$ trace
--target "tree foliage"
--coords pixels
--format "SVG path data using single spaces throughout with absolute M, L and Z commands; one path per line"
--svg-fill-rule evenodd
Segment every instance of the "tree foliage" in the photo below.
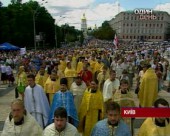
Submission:
M 23 3 L 23 5 L 21 0 L 11 0 L 11 4 L 10 4 L 6 7 L 1 6 L 0 9 L 0 20 L 1 18 L 0 25 L 0 43 L 7 42 L 9 42 L 18 46 L 23 47 L 34 48 L 34 22 L 33 17 L 35 17 L 35 29 L 36 35 L 43 35 L 43 40 L 39 41 L 39 43 L 36 43 L 40 45 L 38 46 L 41 47 L 41 45 L 45 43 L 47 47 L 55 47 L 55 32 L 56 30 L 58 41 L 58 45 L 66 39 L 68 42 L 71 41 L 77 40 L 77 30 L 67 25 L 63 33 L 63 28 L 58 26 L 54 25 L 55 20 L 53 18 L 44 7 L 37 2 L 35 1 L 30 0 L 29 2 L 25 3 Z
M 115 33 L 115 32 L 111 27 L 107 21 L 105 21 L 102 25 L 102 26 L 98 28 L 98 29 L 93 31 L 92 34 L 95 38 L 103 40 L 113 40 Z

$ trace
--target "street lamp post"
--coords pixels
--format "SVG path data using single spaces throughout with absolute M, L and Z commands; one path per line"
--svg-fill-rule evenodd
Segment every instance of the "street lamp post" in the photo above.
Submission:
M 63 16 L 59 16 L 61 17 L 55 24 L 54 22 L 55 30 L 54 28 L 55 32 L 55 44 L 57 50 L 57 36 L 56 25 L 64 18 L 66 17 Z
M 37 12 L 40 7 L 39 5 L 34 11 L 33 9 L 33 25 L 34 33 L 33 31 L 34 35 L 34 46 L 35 52 L 37 48 L 36 45 L 36 29 L 35 20 L 35 16 Z M 47 3 L 47 1 L 43 2 L 46 3 Z M 43 3 L 40 4 L 43 5 Z M 41 0 L 43 1 L 45 0 Z
M 36 12 L 34 10 L 33 15 L 33 23 L 34 35 L 34 48 L 36 52 L 36 34 L 35 21 L 35 14 Z

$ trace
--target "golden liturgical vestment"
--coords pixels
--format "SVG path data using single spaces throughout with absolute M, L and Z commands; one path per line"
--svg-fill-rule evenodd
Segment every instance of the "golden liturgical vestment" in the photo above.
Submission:
M 155 123 L 155 118 L 147 118 L 142 125 L 139 130 L 138 136 L 170 136 L 170 122 L 169 124 L 166 120 L 165 122 L 165 126 L 163 127 L 157 126 Z
M 143 107 L 152 107 L 155 100 L 156 100 L 158 93 L 158 81 L 157 76 L 155 72 L 152 68 L 150 68 L 147 70 L 146 71 L 143 76 L 140 84 L 139 97 L 139 102 L 142 108 Z
M 49 95 L 49 102 L 51 105 L 53 98 L 54 94 L 60 89 L 60 79 L 58 78 L 57 77 L 56 81 L 52 81 L 50 77 L 49 76 L 44 86 L 45 93 Z
M 48 78 L 48 74 L 46 73 L 43 74 L 45 75 L 40 75 L 39 71 L 35 78 L 35 82 L 40 85 L 44 88 L 44 85 L 46 81 Z
M 98 90 L 94 93 L 91 92 L 91 89 L 86 89 L 86 91 L 84 93 L 81 105 L 80 104 L 79 115 L 79 126 L 78 128 L 79 132 L 83 133 L 83 136 L 90 136 L 91 131 L 94 126 L 99 120 L 103 119 L 104 113 L 104 106 L 103 97 L 101 93 L 102 92 Z

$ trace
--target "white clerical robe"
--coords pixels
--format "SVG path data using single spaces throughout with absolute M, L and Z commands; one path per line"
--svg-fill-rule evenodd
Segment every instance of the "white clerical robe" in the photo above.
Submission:
M 43 133 L 43 136 L 80 136 L 78 132 L 76 127 L 75 127 L 71 124 L 67 122 L 66 125 L 66 127 L 63 131 L 59 132 L 55 129 L 55 127 L 54 123 L 53 123 L 46 127 Z
M 14 121 L 12 118 L 11 122 L 8 116 L 5 122 L 3 130 L 1 136 L 42 136 L 43 131 L 42 129 L 33 117 L 27 112 L 25 116 L 24 117 L 24 123 L 21 125 L 14 125 Z
M 109 79 L 107 79 L 104 84 L 103 89 L 103 94 L 104 102 L 105 102 L 110 99 L 111 99 L 114 91 L 118 90 L 118 89 L 120 85 L 120 81 L 117 79 L 116 79 L 113 81 L 112 81 Z
M 35 118 L 42 128 L 43 128 L 47 125 L 50 109 L 50 108 L 47 98 L 43 89 L 40 85 L 37 84 L 32 88 L 29 86 L 26 87 L 25 91 L 24 104 L 27 111 Z
M 73 94 L 74 98 L 74 101 L 77 112 L 79 111 L 79 107 L 81 103 L 84 92 L 85 91 L 87 87 L 84 81 L 82 81 L 81 85 L 78 86 L 76 83 L 77 82 L 73 82 L 71 86 L 70 90 Z

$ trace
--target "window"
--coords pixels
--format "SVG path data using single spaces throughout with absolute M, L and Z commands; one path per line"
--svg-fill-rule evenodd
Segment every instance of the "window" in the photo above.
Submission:
M 123 34 L 123 38 L 124 40 L 124 36 Z
M 159 38 L 160 39 L 162 39 L 161 35 Z
M 131 24 L 131 28 L 133 26 L 132 22 Z
M 162 16 L 161 19 L 162 20 L 165 18 Z
M 126 39 L 128 39 L 128 36 L 126 36 Z
M 162 24 L 159 26 L 162 27 L 164 25 Z
M 129 26 L 128 22 L 127 25 L 128 26 Z
M 134 36 L 134 39 L 136 39 L 136 36 Z
M 131 20 L 133 20 L 133 16 L 132 15 Z
M 146 26 L 147 28 L 147 23 Z
M 157 24 L 157 27 L 159 27 L 159 24 Z
M 148 39 L 150 39 L 150 36 L 148 36 Z
M 132 39 L 132 36 L 130 36 L 130 39 Z
M 151 23 L 150 26 L 151 28 Z
M 156 35 L 155 39 L 159 38 L 157 37 Z
M 155 27 L 155 24 L 153 24 L 153 27 Z
M 154 36 L 152 36 L 152 39 L 154 39 Z

